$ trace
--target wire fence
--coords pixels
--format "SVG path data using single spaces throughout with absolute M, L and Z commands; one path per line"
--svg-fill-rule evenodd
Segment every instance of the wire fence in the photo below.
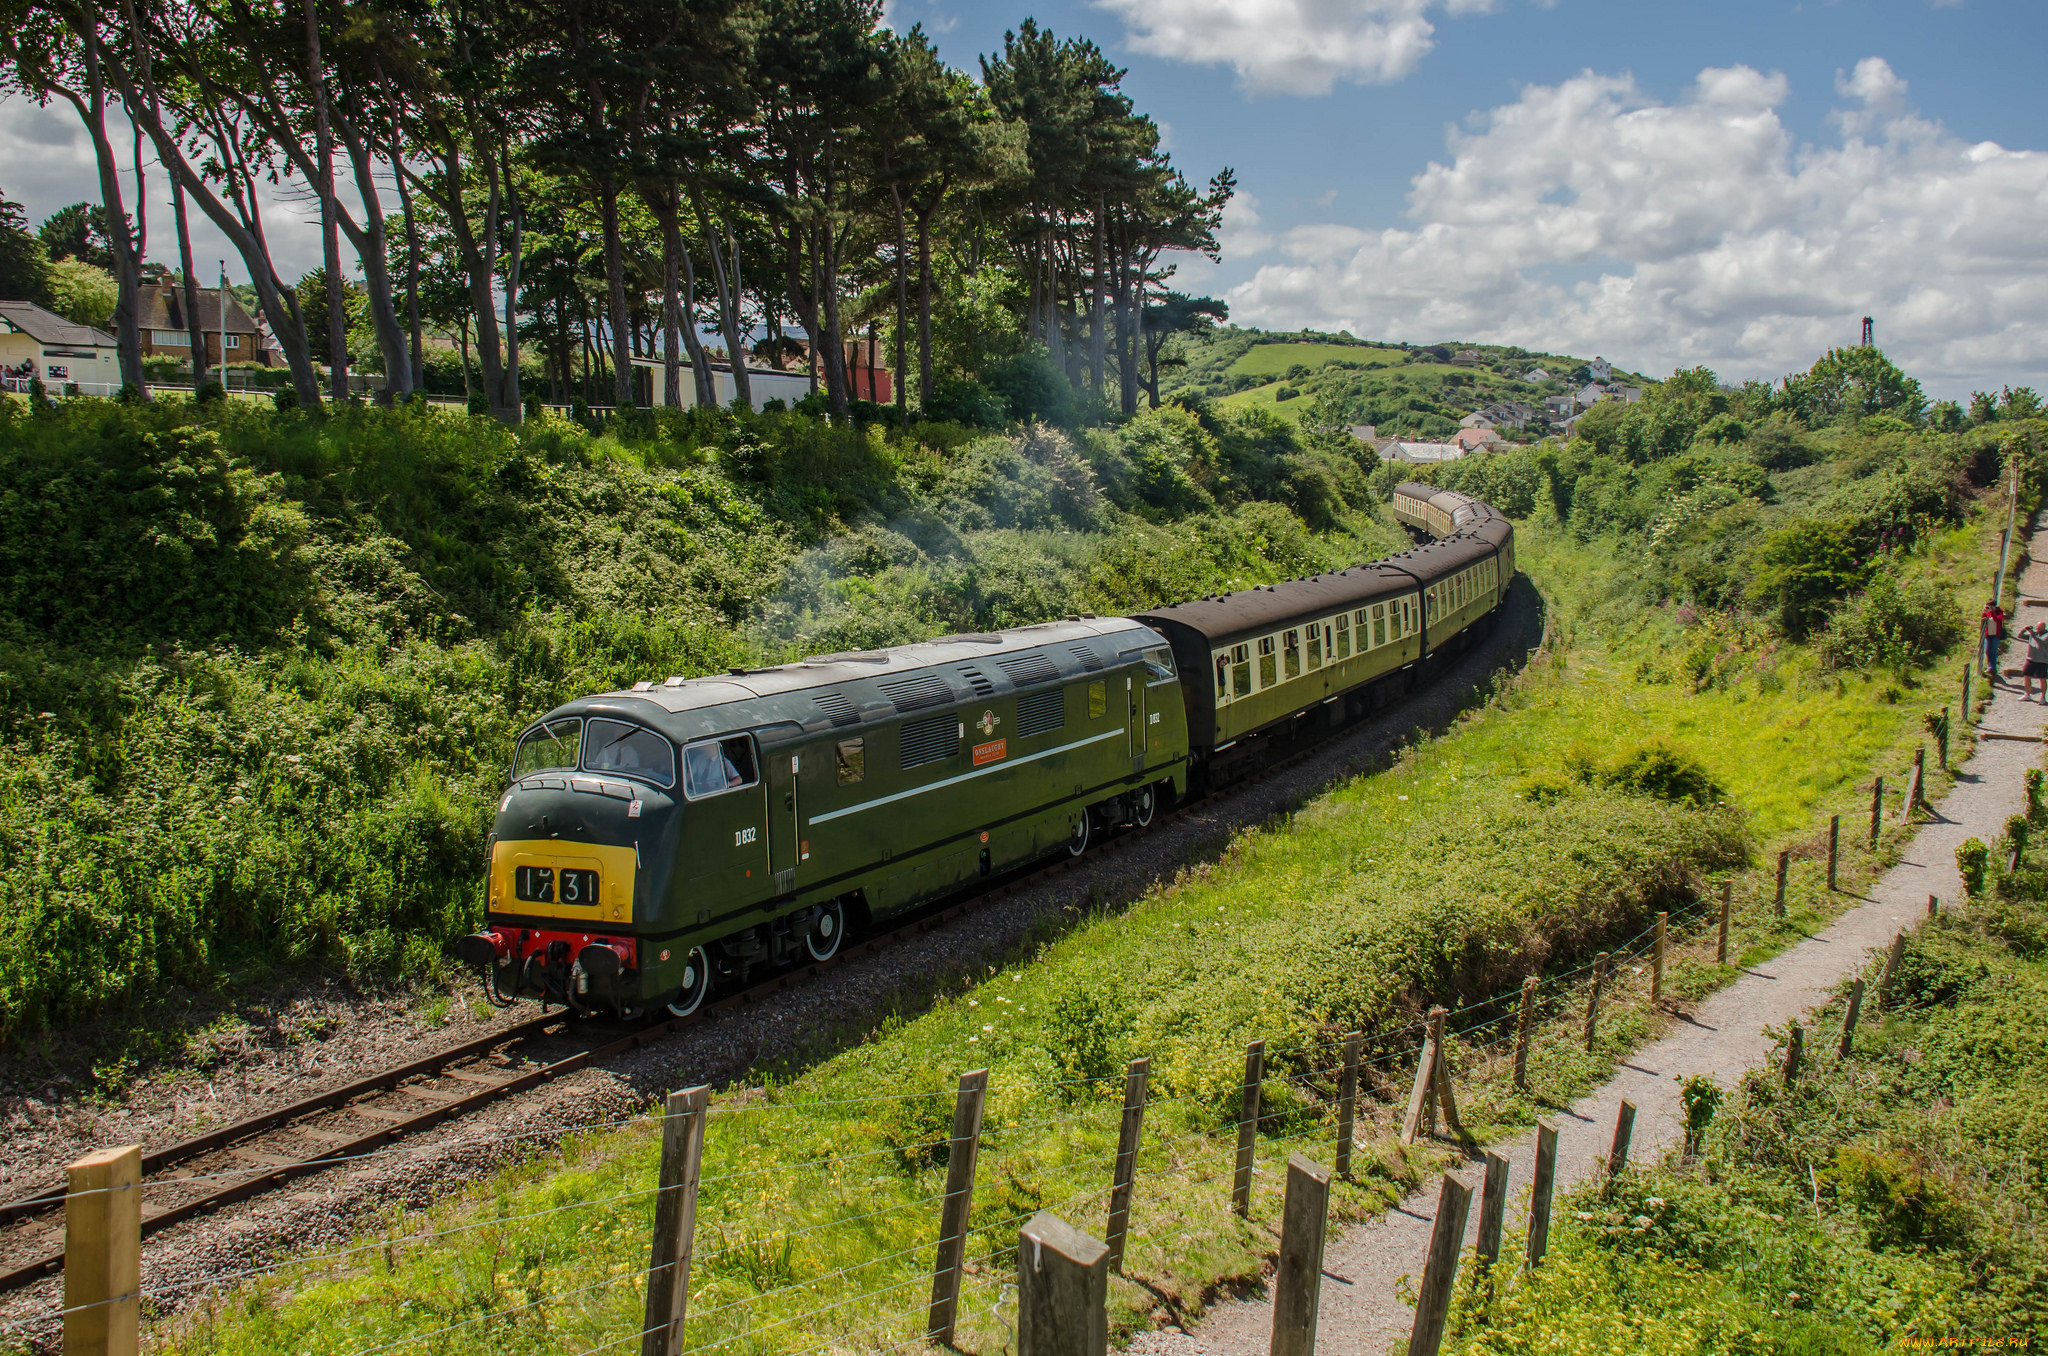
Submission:
M 96 1305 L 186 1306 L 202 1291 L 201 1314 L 216 1314 L 248 1286 L 282 1297 L 330 1283 L 376 1288 L 407 1269 L 434 1268 L 446 1306 L 393 1304 L 350 1316 L 345 1356 L 437 1352 L 527 1326 L 522 1345 L 589 1356 L 659 1335 L 641 1310 L 664 1270 L 683 1265 L 688 1287 L 685 1351 L 806 1353 L 855 1343 L 874 1352 L 923 1343 L 931 1309 L 916 1293 L 944 1281 L 933 1269 L 949 1208 L 961 1203 L 966 1242 L 953 1275 L 961 1329 L 1002 1323 L 1018 1229 L 1039 1212 L 1099 1211 L 1118 1188 L 1116 1144 L 1127 1069 L 987 1083 L 981 1105 L 1046 1106 L 1046 1115 L 987 1123 L 969 1146 L 935 1127 L 959 1092 L 948 1088 L 841 1098 L 754 1092 L 698 1113 L 712 1145 L 777 1150 L 800 1130 L 852 1128 L 869 1144 L 701 1174 L 694 1183 L 695 1242 L 686 1259 L 661 1261 L 650 1252 L 648 1222 L 664 1186 L 613 1179 L 537 1209 L 481 1211 L 435 1227 L 390 1228 L 383 1237 L 0 1323 L 0 1334 L 33 1334 Z M 1356 1061 L 1345 1063 L 1346 1033 L 1325 1028 L 1267 1049 L 1249 1093 L 1241 1079 L 1245 1052 L 1228 1051 L 1177 1064 L 1144 1100 L 1129 1190 L 1132 1254 L 1166 1255 L 1178 1229 L 1228 1227 L 1235 1196 L 1253 1220 L 1273 1213 L 1287 1152 L 1334 1153 L 1340 1081 L 1354 1078 L 1353 1145 L 1367 1146 L 1397 1134 L 1417 1051 L 1433 1019 L 1428 1015 L 1362 1035 Z M 1614 1028 L 1651 1010 L 1660 928 L 1655 920 L 1593 960 L 1538 978 L 1526 1026 L 1522 986 L 1436 1010 L 1448 1061 L 1468 1087 L 1502 1085 L 1508 1064 L 1588 1081 L 1641 1030 Z M 1663 979 L 1676 960 L 1711 953 L 1721 904 L 1704 900 L 1663 917 Z M 556 1285 L 512 1284 L 500 1273 L 507 1240 L 564 1248 Z M 938 1183 L 962 1149 L 976 1154 L 968 1208 Z M 579 1126 L 576 1133 L 652 1128 L 669 1117 L 661 1110 Z M 1251 1163 L 1243 1162 L 1238 1101 L 1252 1098 Z M 318 1161 L 336 1166 L 414 1151 L 402 1146 Z M 619 1238 L 611 1252 L 577 1247 L 571 1235 Z M 1734 916 L 1747 932 L 1766 903 L 1761 893 Z M 904 1126 L 936 1125 L 922 1136 L 876 1125 L 894 1109 Z M 245 1178 L 276 1170 L 259 1166 L 177 1180 Z M 487 1253 L 497 1259 L 483 1284 L 463 1266 Z M 1595 988 L 1607 1038 L 1587 1035 Z M 468 1137 L 462 1143 L 518 1141 L 515 1133 Z M 104 1190 L 152 1190 L 156 1182 Z

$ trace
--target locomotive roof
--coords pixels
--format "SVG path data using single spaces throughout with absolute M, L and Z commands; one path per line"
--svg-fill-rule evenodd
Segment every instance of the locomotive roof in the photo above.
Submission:
M 960 634 L 896 647 L 821 655 L 785 665 L 637 684 L 633 689 L 594 694 L 565 704 L 548 715 L 602 715 L 610 711 L 653 726 L 679 740 L 785 722 L 822 726 L 834 723 L 812 693 L 862 684 L 848 693 L 850 708 L 873 720 L 910 708 L 892 701 L 879 684 L 923 673 L 938 673 L 950 691 L 932 705 L 972 700 L 976 692 L 955 669 L 972 664 L 988 684 L 1001 689 L 1016 686 L 995 662 L 1003 657 L 1053 646 L 1052 656 L 1063 679 L 1115 662 L 1116 649 L 1093 651 L 1100 663 L 1092 667 L 1074 651 L 1074 643 L 1105 637 L 1156 643 L 1158 637 L 1139 622 L 1120 617 L 1080 617 L 993 632 Z

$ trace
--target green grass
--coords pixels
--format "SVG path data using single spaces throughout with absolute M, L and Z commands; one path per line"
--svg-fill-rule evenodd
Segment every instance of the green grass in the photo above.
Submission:
M 1225 369 L 1230 376 L 1247 375 L 1279 377 L 1297 365 L 1304 365 L 1315 371 L 1333 362 L 1361 366 L 1372 363 L 1397 366 L 1406 364 L 1407 352 L 1399 348 L 1315 343 L 1266 343 L 1252 346 Z
M 1278 415 L 1292 422 L 1298 423 L 1302 415 L 1313 403 L 1312 399 L 1305 395 L 1281 402 L 1276 398 L 1279 390 L 1289 383 L 1274 381 L 1269 384 L 1234 393 L 1217 400 L 1217 405 L 1226 410 L 1239 411 L 1256 408 Z
M 1781 1076 L 1783 1044 L 1744 1077 L 1714 1113 L 1697 1152 L 1628 1171 L 1609 1193 L 1590 1186 L 1559 1203 L 1550 1254 L 1541 1268 L 1483 1293 L 1466 1269 L 1453 1319 L 1452 1351 L 1464 1356 L 1593 1351 L 1860 1353 L 1999 1344 L 2018 1350 L 2048 1340 L 2048 1182 L 2038 1158 L 2048 1114 L 2048 873 L 2038 853 L 1984 898 L 1930 921 L 1909 939 L 1888 1002 L 1878 999 L 1876 959 L 1863 973 L 1870 986 L 1852 1054 L 1838 1059 L 1833 1038 L 1844 1016 L 1843 992 L 1815 1018 L 1799 1083 L 1787 1089 Z M 1520 1246 L 1513 1246 L 1497 1275 L 1517 1278 Z
M 1685 911 L 1705 879 L 1734 872 L 1744 904 L 1743 958 L 1767 955 L 1838 908 L 1809 865 L 1794 874 L 1791 919 L 1763 916 L 1764 876 L 1746 867 L 1755 833 L 1768 848 L 1834 808 L 1852 809 L 1873 766 L 1896 774 L 1916 737 L 1918 707 L 1882 699 L 1885 680 L 1822 674 L 1800 650 L 1742 650 L 1697 691 L 1658 675 L 1683 655 L 1668 617 L 1621 623 L 1607 590 L 1630 569 L 1621 555 L 1538 525 L 1524 530 L 1522 560 L 1549 595 L 1559 641 L 1551 657 L 1388 770 L 1346 781 L 1277 824 L 1243 833 L 1146 898 L 1072 919 L 1008 965 L 937 976 L 875 1029 L 821 1033 L 819 1054 L 758 1089 L 724 1094 L 708 1138 L 691 1343 L 741 1353 L 886 1346 L 919 1330 L 954 1078 L 972 1066 L 992 1069 L 961 1346 L 1000 1351 L 1015 1313 L 1001 1307 L 1018 1223 L 1044 1208 L 1100 1233 L 1124 1060 L 1152 1059 L 1152 1091 L 1126 1277 L 1111 1283 L 1116 1330 L 1197 1314 L 1218 1290 L 1255 1279 L 1271 1249 L 1286 1152 L 1330 1153 L 1333 1034 L 1365 1029 L 1376 1094 L 1353 1182 L 1337 1184 L 1333 1213 L 1340 1222 L 1379 1210 L 1441 1161 L 1436 1149 L 1402 1150 L 1389 1133 L 1414 1039 L 1406 1023 L 1425 1002 L 1480 998 L 1639 934 L 1655 910 Z M 582 1350 L 636 1331 L 656 1134 L 641 1126 L 595 1134 L 395 1226 L 397 1233 L 464 1229 L 433 1244 L 382 1249 L 252 1286 L 166 1344 L 188 1352 L 347 1351 L 405 1339 L 411 1351 L 453 1350 L 483 1333 L 504 1353 Z M 1460 1048 L 1469 1125 L 1497 1131 L 1583 1090 L 1660 1025 L 1621 982 L 1598 1050 L 1546 1040 L 1531 1093 L 1515 1094 L 1482 1050 Z M 1699 756 L 1736 806 L 1693 809 L 1570 779 L 1571 769 L 1627 743 L 1664 738 Z M 1269 1042 L 1261 1164 L 1248 1223 L 1228 1214 L 1229 1147 L 1244 1041 Z M 1976 569 L 1987 542 L 1982 524 L 1906 565 L 1915 570 Z M 1684 949 L 1672 983 L 1697 995 L 1732 975 Z M 1897 831 L 1874 857 L 1849 845 L 1852 883 L 1897 849 Z M 1534 800 L 1531 780 L 1563 774 L 1569 789 Z

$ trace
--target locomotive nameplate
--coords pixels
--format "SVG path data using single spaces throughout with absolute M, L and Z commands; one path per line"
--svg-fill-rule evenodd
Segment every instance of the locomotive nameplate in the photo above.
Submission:
M 972 748 L 972 764 L 977 767 L 989 763 L 999 761 L 1006 757 L 1006 738 L 976 745 Z
M 636 867 L 634 848 L 569 842 L 550 840 L 499 842 L 492 846 L 489 911 L 531 917 L 552 917 L 623 922 L 631 921 Z

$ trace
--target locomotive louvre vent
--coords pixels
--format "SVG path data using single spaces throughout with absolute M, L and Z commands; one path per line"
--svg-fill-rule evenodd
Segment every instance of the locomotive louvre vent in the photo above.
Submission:
M 843 692 L 832 690 L 812 693 L 812 697 L 815 704 L 829 719 L 833 726 L 847 726 L 859 723 L 859 716 Z
M 1043 651 L 1030 651 L 998 659 L 997 664 L 1014 685 L 1022 687 L 1037 683 L 1057 680 L 1060 671 Z
M 904 723 L 900 730 L 901 768 L 908 770 L 951 758 L 958 753 L 960 741 L 960 722 L 954 714 L 949 713 Z
M 976 696 L 982 698 L 993 697 L 995 690 L 994 686 L 978 669 L 971 667 L 963 667 L 959 672 L 971 686 Z
M 1085 644 L 1076 644 L 1071 647 L 1073 652 L 1087 671 L 1099 671 L 1103 666 L 1103 661 L 1092 646 Z
M 1021 696 L 1017 703 L 1016 732 L 1020 738 L 1044 733 L 1062 728 L 1065 722 L 1065 689 L 1055 688 Z
M 941 675 L 928 671 L 879 683 L 879 687 L 900 713 L 951 703 L 954 699 L 952 689 Z

